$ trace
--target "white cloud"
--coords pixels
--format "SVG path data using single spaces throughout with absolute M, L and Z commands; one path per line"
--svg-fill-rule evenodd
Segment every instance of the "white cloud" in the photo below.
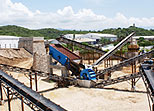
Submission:
M 104 15 L 98 15 L 94 13 L 91 9 L 83 9 L 79 10 L 76 14 L 73 10 L 71 6 L 65 7 L 62 9 L 57 10 L 57 12 L 47 12 L 45 13 L 38 10 L 37 10 L 34 12 L 30 10 L 25 6 L 21 3 L 12 3 L 11 0 L 0 0 L 0 25 L 18 25 L 30 28 L 37 28 L 50 27 L 54 28 L 73 29 L 92 30 L 101 30 L 105 28 L 116 27 L 127 27 L 133 24 L 134 22 L 137 26 L 144 27 L 154 27 L 154 17 L 150 18 L 138 18 L 132 17 L 128 18 L 122 14 L 120 13 L 118 13 L 112 18 L 105 17 Z

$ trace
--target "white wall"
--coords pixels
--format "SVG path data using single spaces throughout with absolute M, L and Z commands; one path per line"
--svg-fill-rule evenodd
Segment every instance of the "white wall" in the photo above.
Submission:
M 18 45 L 19 37 L 9 36 L 0 36 L 0 48 L 18 48 Z

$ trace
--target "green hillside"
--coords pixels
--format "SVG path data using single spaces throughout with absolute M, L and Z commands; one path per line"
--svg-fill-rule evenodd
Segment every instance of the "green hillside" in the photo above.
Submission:
M 14 36 L 29 37 L 45 37 L 45 39 L 50 39 L 59 37 L 60 35 L 69 34 L 74 34 L 72 33 L 81 34 L 85 34 L 89 32 L 90 31 L 82 31 L 68 30 L 62 31 L 55 29 L 51 28 L 47 28 L 35 30 L 31 30 L 27 28 L 17 26 L 13 25 L 8 25 L 6 26 L 0 26 L 0 35 L 7 35 Z
M 109 29 L 106 29 L 99 32 L 102 33 L 114 34 L 118 36 L 118 38 L 122 38 L 127 36 L 128 35 L 132 32 L 135 31 L 136 32 L 136 36 L 150 36 L 154 35 L 154 29 L 147 30 L 147 29 L 140 28 L 132 26 L 131 26 L 127 28 L 119 28 L 113 29 L 114 28 Z
M 63 30 L 63 31 L 51 28 L 47 28 L 35 30 L 31 30 L 27 28 L 17 26 L 13 25 L 10 25 L 6 26 L 0 26 L 0 35 L 8 35 L 13 36 L 30 37 L 39 37 L 41 36 L 47 38 L 45 39 L 49 39 L 56 38 L 63 34 L 63 35 L 66 34 L 74 34 L 72 33 L 79 34 L 85 34 L 90 32 L 93 33 L 104 33 L 113 34 L 117 35 L 119 39 L 121 39 L 125 37 L 133 31 L 135 31 L 137 36 L 138 35 L 143 36 L 154 35 L 154 31 L 153 29 L 149 30 L 145 29 L 132 26 L 131 26 L 127 28 L 116 28 L 106 29 L 99 31 L 85 31 L 79 30 L 81 31 L 71 30 Z

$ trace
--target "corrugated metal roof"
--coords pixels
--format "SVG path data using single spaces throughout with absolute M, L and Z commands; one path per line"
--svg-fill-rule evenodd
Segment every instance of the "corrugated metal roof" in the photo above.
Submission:
M 77 60 L 81 59 L 79 56 L 72 52 L 68 49 L 59 44 L 50 44 L 50 45 L 60 52 L 65 55 L 71 60 Z

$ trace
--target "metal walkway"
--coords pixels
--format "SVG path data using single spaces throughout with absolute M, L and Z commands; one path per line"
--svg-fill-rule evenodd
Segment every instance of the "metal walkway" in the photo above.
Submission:
M 80 47 L 81 48 L 88 50 L 92 50 L 93 51 L 101 54 L 105 54 L 107 52 L 105 51 L 104 51 L 98 48 L 87 45 L 74 41 L 63 37 L 58 38 L 56 39 L 60 42 L 63 42 L 67 44 L 69 44 Z M 119 55 L 113 54 L 113 57 L 124 60 L 125 58 L 126 60 L 126 58 Z
M 21 83 L 17 80 L 13 78 L 7 74 L 3 72 L 0 69 L 0 81 L 4 84 L 8 86 L 6 87 L 9 87 L 18 94 L 15 94 L 17 98 L 21 99 L 21 95 L 23 97 L 25 101 L 24 101 L 28 106 L 32 106 L 32 105 L 36 107 L 38 110 L 45 111 L 65 111 L 65 109 L 64 109 L 58 105 L 52 102 L 48 99 L 40 95 L 36 92 L 29 88 L 23 84 Z M 34 110 L 35 110 L 34 107 L 30 107 Z
M 103 80 L 102 82 L 98 83 L 95 84 L 95 87 L 100 86 L 106 86 L 111 85 L 122 82 L 126 81 L 137 78 L 141 77 L 141 74 L 140 73 L 136 73 L 134 74 L 130 74 L 116 78 L 107 80 Z
M 97 72 L 96 76 L 99 76 L 105 74 L 109 72 L 111 72 L 115 71 L 124 66 L 127 66 L 133 63 L 133 62 L 143 60 L 143 58 L 147 57 L 148 56 L 153 53 L 154 53 L 154 50 L 152 50 L 148 52 L 137 56 L 131 58 L 127 60 L 125 60 L 121 62 L 120 63 L 115 65 L 112 67 L 107 68 L 99 71 Z

